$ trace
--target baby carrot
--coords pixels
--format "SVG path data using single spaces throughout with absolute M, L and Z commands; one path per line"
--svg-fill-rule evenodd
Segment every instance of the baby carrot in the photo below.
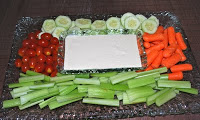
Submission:
M 160 44 L 162 42 L 160 41 L 156 41 L 152 42 L 154 45 Z
M 177 48 L 177 44 L 173 43 L 174 44 L 170 44 L 167 48 L 164 49 L 163 53 L 163 57 L 169 57 L 175 52 Z
M 168 34 L 169 44 L 176 43 L 175 32 L 174 28 L 172 26 L 167 28 L 168 30 Z
M 178 64 L 180 65 L 175 65 L 170 68 L 171 72 L 175 72 L 184 71 L 189 71 L 193 69 L 192 65 L 190 64 Z
M 155 50 L 153 51 L 148 54 L 147 55 L 147 62 L 148 66 L 151 65 L 151 64 L 155 59 L 158 55 L 159 53 L 159 51 L 157 50 Z
M 151 65 L 149 66 L 144 70 L 147 71 L 154 69 L 153 68 Z
M 154 69 L 159 67 L 162 61 L 163 55 L 163 50 L 161 50 L 156 58 L 151 65 Z
M 167 48 L 168 44 L 168 30 L 166 28 L 164 31 L 164 38 L 163 43 L 165 48 Z
M 145 48 L 150 48 L 151 46 L 149 42 L 144 42 L 143 44 Z
M 182 80 L 183 78 L 183 73 L 181 72 L 175 72 L 173 73 L 169 73 L 168 75 L 168 79 L 171 80 Z
M 181 57 L 178 53 L 174 53 L 173 55 L 167 58 L 162 60 L 161 65 L 166 67 L 169 68 L 173 66 L 178 63 L 181 59 Z
M 158 27 L 155 33 L 163 33 L 164 31 L 164 27 L 162 26 L 158 26 Z
M 151 52 L 156 50 L 159 51 L 163 49 L 164 48 L 164 44 L 161 42 L 160 44 L 156 45 L 153 46 L 148 49 L 145 50 L 145 51 L 147 55 Z
M 182 50 L 180 47 L 181 46 L 178 46 L 175 52 L 176 53 L 180 54 L 181 56 L 181 61 L 185 61 L 187 59 Z
M 143 37 L 144 41 L 148 42 L 159 41 L 163 41 L 164 37 L 165 36 L 161 33 L 158 33 L 154 34 L 144 34 Z
M 180 32 L 178 32 L 175 34 L 178 45 L 180 46 L 182 50 L 186 50 L 187 48 L 187 47 Z

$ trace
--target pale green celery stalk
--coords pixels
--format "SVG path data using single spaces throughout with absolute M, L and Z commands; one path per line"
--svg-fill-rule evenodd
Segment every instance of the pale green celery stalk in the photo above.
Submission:
M 29 86 L 23 86 L 25 87 L 14 88 L 13 91 L 14 95 L 15 93 L 26 92 L 30 90 Z
M 88 97 L 102 98 L 109 99 L 114 99 L 115 91 L 110 90 L 106 89 L 103 89 L 99 87 L 88 87 Z
M 137 75 L 140 76 L 147 74 L 153 73 L 156 72 L 163 73 L 167 72 L 168 69 L 166 67 L 162 67 L 160 68 L 151 70 L 142 72 L 137 72 Z
M 162 74 L 161 76 L 160 74 L 160 79 L 158 80 L 168 80 L 168 74 Z
M 123 84 L 116 84 L 114 85 L 110 83 L 101 83 L 100 87 L 105 89 L 114 90 L 120 91 L 124 91 L 128 89 L 129 89 L 127 85 Z
M 117 74 L 117 72 L 106 72 L 104 73 L 92 73 L 91 76 L 94 77 L 111 77 Z
M 174 92 L 174 88 L 170 88 L 170 89 L 162 94 L 158 97 L 157 97 L 155 102 L 157 106 L 160 106 L 172 99 L 176 97 L 176 93 Z
M 19 78 L 19 83 L 27 82 L 31 82 L 44 80 L 44 75 L 37 75 L 33 76 L 28 76 Z
M 24 77 L 29 75 L 23 74 L 25 73 L 20 73 L 20 77 Z
M 65 86 L 74 85 L 74 82 L 72 81 L 68 81 L 70 82 L 64 82 L 55 84 L 58 86 Z
M 66 88 L 62 91 L 61 91 L 59 95 L 66 95 L 71 92 L 78 87 L 76 86 L 78 85 L 73 85 L 71 86 L 70 86 Z
M 147 97 L 147 102 L 146 100 L 147 106 L 153 105 L 151 104 L 155 103 L 156 98 L 164 93 L 170 89 L 171 88 L 164 88 L 163 90 L 159 91 L 152 95 Z
M 52 110 L 65 105 L 68 104 L 81 100 L 83 98 L 76 98 L 78 99 L 71 100 L 64 102 L 60 102 L 62 103 L 57 102 L 56 100 L 49 103 L 48 105 L 50 110 Z
M 8 88 L 13 88 L 27 86 L 34 85 L 34 82 L 26 82 L 24 83 L 12 83 L 8 85 L 10 87 Z
M 177 88 L 178 91 L 179 89 L 179 91 L 188 93 L 198 95 L 198 89 L 192 88 Z
M 87 93 L 81 93 L 71 94 L 71 93 L 67 95 L 57 96 L 56 97 L 57 102 L 60 102 L 58 103 L 63 102 L 75 99 L 80 98 L 81 98 L 87 95 Z
M 106 77 L 100 77 L 99 79 L 100 83 L 109 83 L 109 79 Z
M 146 102 L 146 97 L 144 97 L 138 98 L 134 100 L 131 102 L 129 100 L 128 96 L 126 92 L 124 92 L 123 95 L 123 105 L 130 104 L 134 104 Z
M 100 85 L 100 81 L 97 79 L 91 79 L 79 78 L 75 78 L 74 81 L 75 84 L 85 84 L 96 85 Z
M 26 73 L 26 75 L 33 76 L 38 75 L 42 75 L 42 73 L 34 72 L 36 71 L 27 70 Z
M 22 110 L 35 105 L 40 103 L 44 101 L 44 100 L 45 99 L 34 102 L 29 102 L 25 104 L 19 106 L 19 109 Z
M 155 88 L 156 86 L 156 82 L 153 83 L 145 85 L 148 86 L 152 87 L 150 88 Z
M 88 87 L 96 87 L 94 86 L 99 87 L 96 85 L 78 85 L 78 91 L 79 93 L 84 92 L 88 92 Z
M 128 82 L 127 83 L 129 88 L 133 88 L 147 85 L 153 83 L 155 83 L 155 81 L 154 77 L 150 76 L 145 76 L 147 77 L 136 78 L 138 79 L 132 79 L 128 80 Z
M 59 91 L 60 92 L 61 92 L 68 87 L 70 86 L 60 86 L 58 87 Z
M 30 86 L 28 87 L 32 90 L 42 89 L 46 88 L 50 88 L 54 87 L 55 83 L 45 83 L 47 84 L 35 85 Z
M 119 91 L 121 92 L 117 92 L 116 95 L 118 100 L 122 100 L 123 98 L 123 92 Z
M 81 74 L 72 74 L 75 75 L 75 78 L 90 78 L 90 74 L 88 73 L 85 73 Z M 68 75 L 70 74 L 66 74 L 58 73 L 57 74 L 58 77 Z
M 127 80 L 133 78 L 137 76 L 136 72 L 135 71 L 131 71 L 129 72 L 124 72 L 116 75 L 109 78 L 112 84 L 116 84 Z
M 44 101 L 39 104 L 40 109 L 44 108 L 45 107 L 51 102 L 56 100 L 56 96 L 54 96 Z
M 101 105 L 114 106 L 119 106 L 119 100 L 115 99 L 103 99 L 89 98 L 83 98 L 83 102 L 82 100 L 83 103 L 94 104 Z
M 51 76 L 50 81 L 55 81 L 53 82 L 59 83 L 73 80 L 75 79 L 75 75 L 63 75 L 65 76 L 56 77 L 52 77 Z
M 191 88 L 191 83 L 188 81 L 178 81 L 164 80 L 161 80 L 157 81 L 158 88 L 159 87 L 168 87 L 181 88 Z
M 140 78 L 150 76 L 148 77 L 159 78 L 160 77 L 160 73 L 158 72 L 151 72 L 153 73 L 143 74 L 145 75 L 140 75 L 134 78 Z
M 131 88 L 133 89 L 126 90 L 126 92 L 128 96 L 130 102 L 131 102 L 137 99 L 142 97 L 146 97 L 150 95 L 154 94 L 154 91 L 151 87 L 147 86 L 142 86 L 144 87 Z
M 178 91 L 180 90 L 175 89 L 174 92 L 177 94 L 181 93 Z
M 7 108 L 14 107 L 21 105 L 21 102 L 19 98 L 17 99 L 12 99 L 3 101 L 3 108 Z
M 27 91 L 23 92 L 15 93 L 13 91 L 9 92 L 11 93 L 11 95 L 14 99 L 24 95 L 28 93 Z

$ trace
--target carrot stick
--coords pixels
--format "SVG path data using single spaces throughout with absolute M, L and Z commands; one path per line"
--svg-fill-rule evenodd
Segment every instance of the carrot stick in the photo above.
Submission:
M 153 67 L 151 65 L 147 67 L 144 71 L 148 71 L 153 69 Z
M 145 48 L 150 48 L 151 46 L 149 42 L 144 42 L 143 44 Z
M 181 46 L 178 46 L 175 52 L 176 53 L 180 54 L 181 56 L 181 61 L 185 61 L 187 59 L 182 50 L 180 47 Z
M 164 27 L 162 26 L 158 26 L 158 27 L 155 33 L 163 33 L 164 31 Z
M 177 44 L 174 43 L 168 46 L 168 47 L 164 49 L 163 53 L 163 57 L 169 57 L 175 52 L 177 48 Z
M 152 42 L 154 45 L 160 44 L 162 42 L 160 41 L 156 41 Z
M 169 73 L 168 75 L 168 79 L 171 80 L 182 80 L 183 78 L 183 73 L 181 72 L 175 72 L 173 73 Z
M 156 58 L 151 65 L 154 69 L 159 67 L 162 61 L 163 55 L 163 50 L 161 50 Z
M 177 53 L 174 53 L 173 55 L 167 58 L 162 60 L 161 65 L 166 67 L 169 68 L 173 66 L 181 60 L 181 56 Z
M 145 50 L 145 51 L 147 55 L 151 52 L 156 50 L 159 51 L 163 49 L 164 48 L 164 44 L 161 42 L 160 44 L 156 45 L 153 46 L 148 49 Z
M 187 48 L 187 47 L 180 32 L 178 32 L 175 34 L 178 45 L 180 46 L 182 50 L 186 50 Z
M 175 35 L 175 31 L 173 27 L 169 27 L 167 28 L 168 30 L 168 34 L 169 44 L 177 43 L 176 42 Z
M 166 28 L 164 31 L 164 39 L 163 42 L 166 49 L 168 45 L 168 30 Z
M 158 34 L 144 34 L 143 37 L 144 41 L 148 42 L 159 41 L 163 41 L 164 37 L 165 36 L 161 33 L 156 33 Z
M 155 44 L 151 43 L 150 44 L 151 47 L 155 46 Z
M 148 66 L 154 61 L 157 56 L 158 56 L 159 52 L 158 50 L 155 50 L 153 51 L 148 54 L 147 55 L 147 62 Z
M 170 68 L 171 72 L 175 72 L 186 71 L 191 71 L 193 68 L 191 64 L 178 64 L 180 65 L 175 65 Z

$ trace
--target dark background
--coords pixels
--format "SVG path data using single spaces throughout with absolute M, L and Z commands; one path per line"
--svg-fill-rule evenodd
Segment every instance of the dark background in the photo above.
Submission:
M 66 15 L 70 15 L 93 14 L 111 14 L 113 13 L 118 14 L 122 14 L 129 11 L 135 13 L 140 12 L 144 12 L 149 11 L 147 12 L 168 11 L 173 12 L 180 20 L 187 36 L 193 53 L 197 62 L 199 68 L 200 66 L 200 44 L 199 40 L 200 36 L 200 0 L 0 0 L 0 94 L 1 96 L 2 87 L 5 76 L 5 71 L 7 67 L 8 62 L 12 44 L 13 33 L 15 29 L 15 25 L 18 19 L 23 16 L 32 16 L 30 17 L 39 16 L 55 16 L 63 14 Z M 140 119 L 144 120 L 149 119 L 165 119 L 163 120 L 173 119 L 188 120 L 200 119 L 200 114 L 188 114 L 186 115 L 173 115 L 161 117 L 148 117 L 134 118 L 136 119 Z

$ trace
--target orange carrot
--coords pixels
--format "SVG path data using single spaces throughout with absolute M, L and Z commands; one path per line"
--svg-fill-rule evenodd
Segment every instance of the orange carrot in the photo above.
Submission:
M 147 67 L 144 71 L 148 71 L 153 69 L 153 67 L 151 65 Z
M 151 43 L 150 44 L 151 47 L 155 46 L 155 44 Z
M 166 49 L 168 45 L 168 30 L 166 28 L 164 31 L 164 39 L 163 42 Z
M 163 53 L 163 57 L 169 57 L 175 52 L 177 48 L 177 44 L 174 43 L 168 46 L 168 47 L 164 49 Z
M 143 37 L 144 41 L 148 42 L 159 41 L 163 41 L 164 39 L 164 35 L 162 33 L 159 33 L 155 34 L 143 34 Z
M 162 26 L 158 26 L 158 27 L 155 33 L 163 33 L 164 31 L 164 27 Z
M 173 27 L 172 26 L 167 28 L 168 30 L 168 34 L 169 44 L 177 43 L 176 42 L 175 35 L 175 31 Z
M 164 48 L 164 44 L 161 42 L 160 44 L 156 45 L 153 46 L 148 49 L 145 50 L 145 51 L 147 55 L 151 52 L 156 50 L 159 51 L 163 49 Z
M 173 55 L 167 58 L 162 60 L 161 65 L 166 67 L 169 68 L 173 66 L 178 63 L 181 59 L 181 57 L 178 53 L 174 53 Z
M 180 47 L 181 46 L 178 46 L 175 52 L 176 53 L 180 54 L 181 56 L 181 61 L 185 61 L 187 59 L 182 50 Z
M 162 42 L 160 41 L 156 41 L 152 42 L 154 45 L 160 44 Z
M 151 65 L 154 69 L 159 67 L 162 61 L 163 55 L 163 50 L 161 50 L 156 58 Z
M 143 44 L 145 48 L 150 48 L 151 46 L 149 42 L 144 42 Z
M 159 52 L 158 50 L 155 50 L 153 51 L 148 54 L 147 55 L 147 62 L 148 66 L 154 61 L 157 56 L 158 56 Z
M 184 71 L 191 71 L 193 68 L 191 64 L 178 64 L 180 65 L 175 65 L 170 68 L 171 72 L 175 72 Z
M 183 78 L 183 73 L 181 72 L 175 72 L 173 73 L 169 73 L 168 75 L 168 79 L 171 80 L 182 80 Z
M 187 48 L 187 47 L 180 32 L 178 32 L 175 34 L 178 45 L 180 46 L 182 50 L 186 50 Z

